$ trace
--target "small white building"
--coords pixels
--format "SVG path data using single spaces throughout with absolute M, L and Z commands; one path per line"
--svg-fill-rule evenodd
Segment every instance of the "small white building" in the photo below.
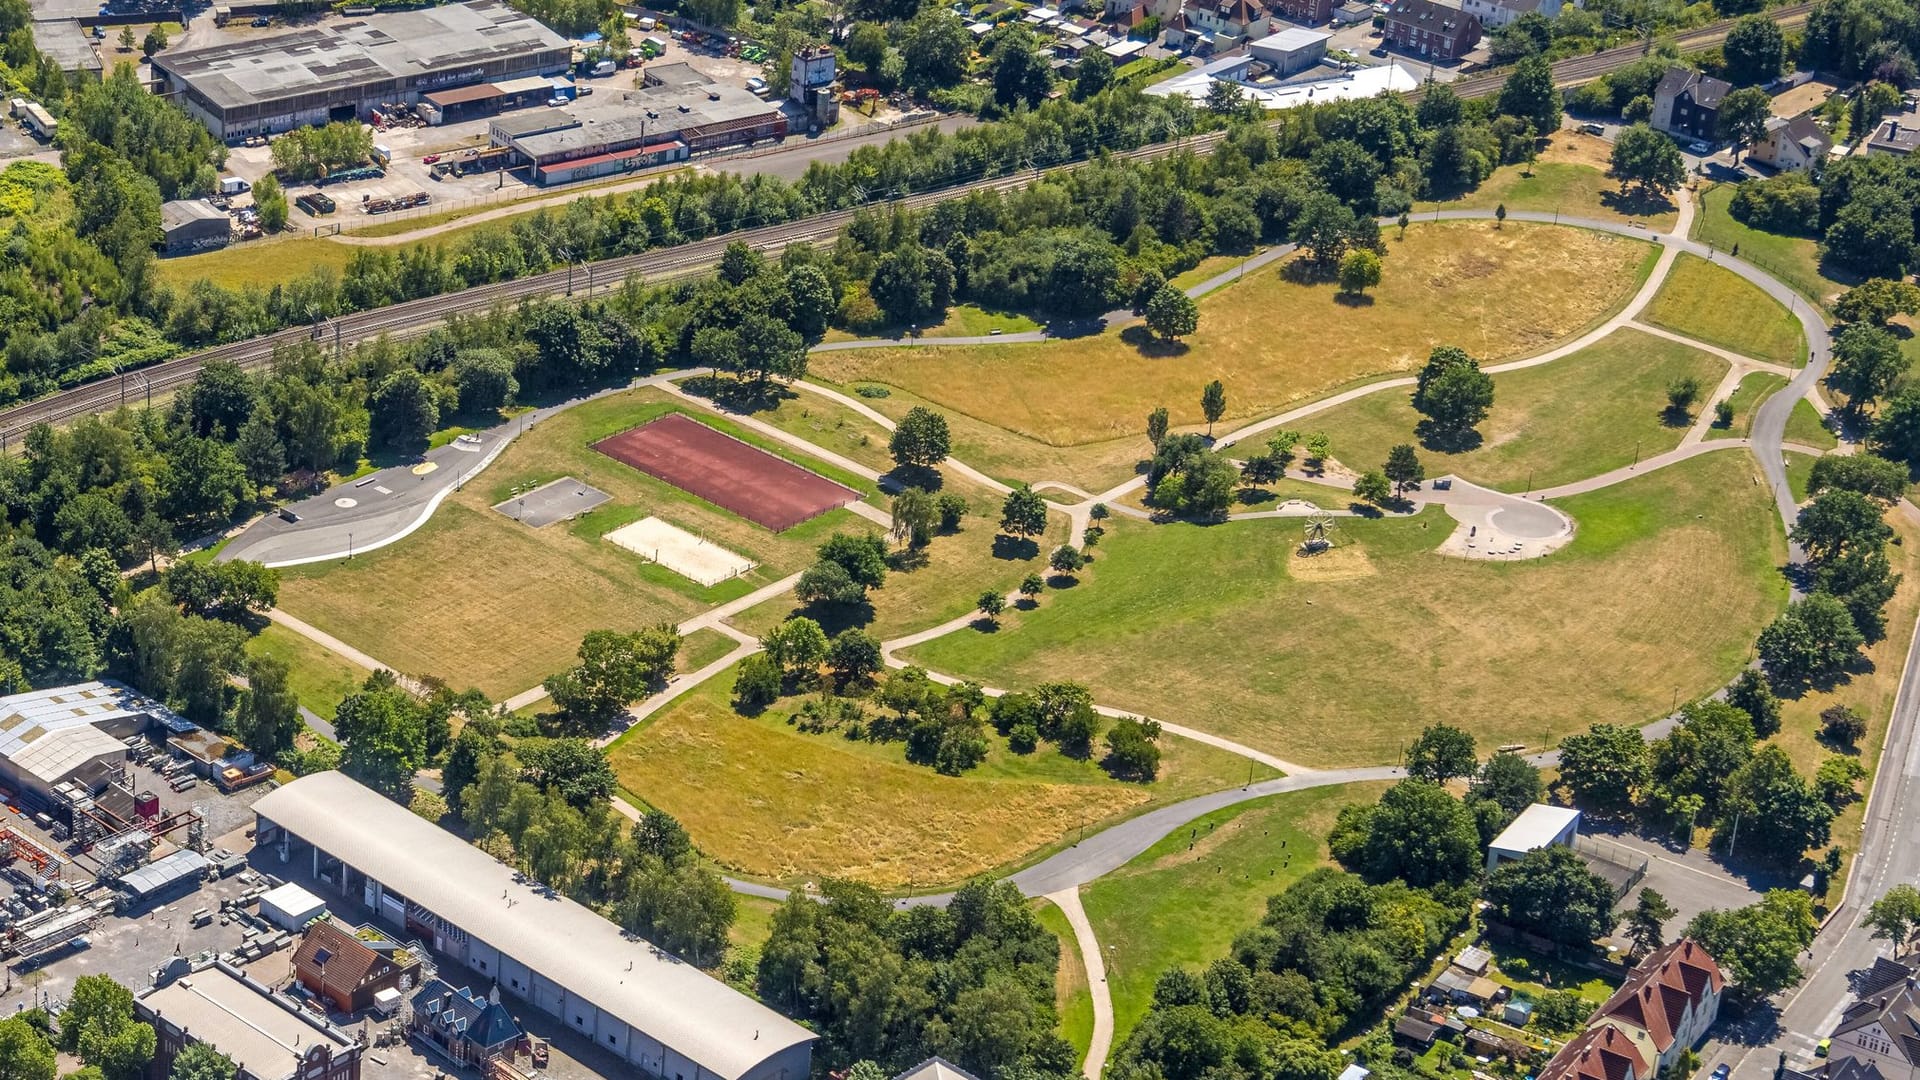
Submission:
M 1571 846 L 1577 836 L 1581 816 L 1578 810 L 1535 803 L 1528 807 L 1492 841 L 1488 849 L 1486 866 L 1490 872 L 1503 862 L 1520 859 L 1531 851 L 1553 846 Z
M 326 902 L 295 883 L 286 883 L 260 896 L 260 916 L 287 931 L 297 931 L 326 912 Z
M 1268 64 L 1274 77 L 1285 78 L 1318 65 L 1325 58 L 1331 34 L 1302 27 L 1290 27 L 1249 43 L 1248 50 L 1253 57 Z

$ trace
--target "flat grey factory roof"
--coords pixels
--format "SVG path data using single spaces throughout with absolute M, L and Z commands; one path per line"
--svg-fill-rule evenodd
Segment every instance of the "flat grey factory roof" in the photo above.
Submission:
M 190 973 L 163 987 L 143 993 L 140 1000 L 149 1009 L 219 1050 L 250 1076 L 283 1077 L 296 1071 L 305 1052 L 322 1039 L 332 1043 L 337 1053 L 350 1045 L 337 1029 L 322 1029 L 218 966 Z
M 808 1030 L 639 938 L 629 937 L 614 924 L 581 905 L 523 880 L 512 868 L 339 772 L 321 772 L 297 779 L 258 800 L 255 813 L 330 854 L 596 1006 L 723 1077 L 740 1078 L 769 1057 L 815 1038 Z
M 197 220 L 226 219 L 228 215 L 203 199 L 189 199 L 166 202 L 161 206 L 162 230 L 170 230 Z
M 160 68 L 190 82 L 196 90 L 225 108 L 467 66 L 510 54 L 570 49 L 565 39 L 499 0 L 475 0 L 466 3 L 384 14 L 302 30 L 197 49 L 164 52 L 155 57 Z
M 205 857 L 189 849 L 181 849 L 124 875 L 120 879 L 120 886 L 139 898 L 150 895 L 187 878 L 204 875 L 212 865 Z
M 515 143 L 522 152 L 538 157 L 581 151 L 604 144 L 655 135 L 664 137 L 690 128 L 773 114 L 778 109 L 744 89 L 715 84 L 653 87 L 624 93 L 623 102 L 633 113 L 576 127 L 518 138 Z
M 43 20 L 34 22 L 31 27 L 35 46 L 40 52 L 52 55 L 64 71 L 102 71 L 102 61 L 94 50 L 93 41 L 75 20 Z

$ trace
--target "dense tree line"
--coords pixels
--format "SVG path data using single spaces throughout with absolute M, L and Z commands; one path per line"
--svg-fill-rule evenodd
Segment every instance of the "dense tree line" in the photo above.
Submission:
M 922 906 L 899 910 L 871 887 L 829 879 L 817 899 L 797 892 L 775 912 L 771 936 L 761 954 L 754 986 L 762 1000 L 817 1030 L 816 1067 L 838 1071 L 862 1060 L 878 1064 L 884 1077 L 937 1053 L 986 1080 L 1061 1080 L 1077 1073 L 1074 1049 L 1057 1035 L 1054 984 L 1061 943 L 1038 922 L 1033 908 L 1010 882 L 973 882 L 960 889 L 946 908 Z

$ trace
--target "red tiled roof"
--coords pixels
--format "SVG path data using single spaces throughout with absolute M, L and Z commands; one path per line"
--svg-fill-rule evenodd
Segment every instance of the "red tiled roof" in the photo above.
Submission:
M 1652 1073 L 1652 1064 L 1643 1060 L 1632 1040 L 1611 1025 L 1601 1025 L 1589 1029 L 1564 1045 L 1541 1072 L 1537 1080 L 1648 1080 Z
M 1693 940 L 1683 938 L 1650 953 L 1633 970 L 1618 991 L 1603 1005 L 1595 1016 L 1615 1019 L 1647 1031 L 1657 1051 L 1663 1054 L 1672 1045 L 1689 1007 L 1698 1005 L 1703 998 L 1724 988 L 1724 974 L 1710 955 Z
M 392 964 L 352 934 L 328 921 L 319 921 L 309 928 L 294 956 L 294 966 L 304 982 L 310 980 L 319 982 L 330 991 L 342 995 L 350 995 L 367 981 L 371 974 L 383 974 L 392 968 Z

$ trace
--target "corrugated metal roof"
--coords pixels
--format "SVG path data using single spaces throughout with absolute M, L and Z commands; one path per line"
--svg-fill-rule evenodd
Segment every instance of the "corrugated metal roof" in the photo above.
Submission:
M 770 1057 L 815 1038 L 806 1029 L 568 899 L 525 881 L 515 870 L 339 772 L 322 772 L 300 778 L 266 795 L 254 805 L 259 817 L 314 845 L 618 1019 L 660 1041 L 720 1077 L 743 1077 Z
M 201 854 L 188 849 L 181 849 L 125 875 L 120 879 L 119 887 L 137 897 L 150 895 L 188 878 L 204 875 L 211 865 Z
M 125 745 L 96 726 L 138 716 L 194 730 L 194 726 L 153 700 L 123 686 L 95 681 L 66 687 L 29 692 L 0 698 L 0 754 L 22 771 L 49 784 L 64 778 L 71 770 L 100 755 L 126 752 Z

